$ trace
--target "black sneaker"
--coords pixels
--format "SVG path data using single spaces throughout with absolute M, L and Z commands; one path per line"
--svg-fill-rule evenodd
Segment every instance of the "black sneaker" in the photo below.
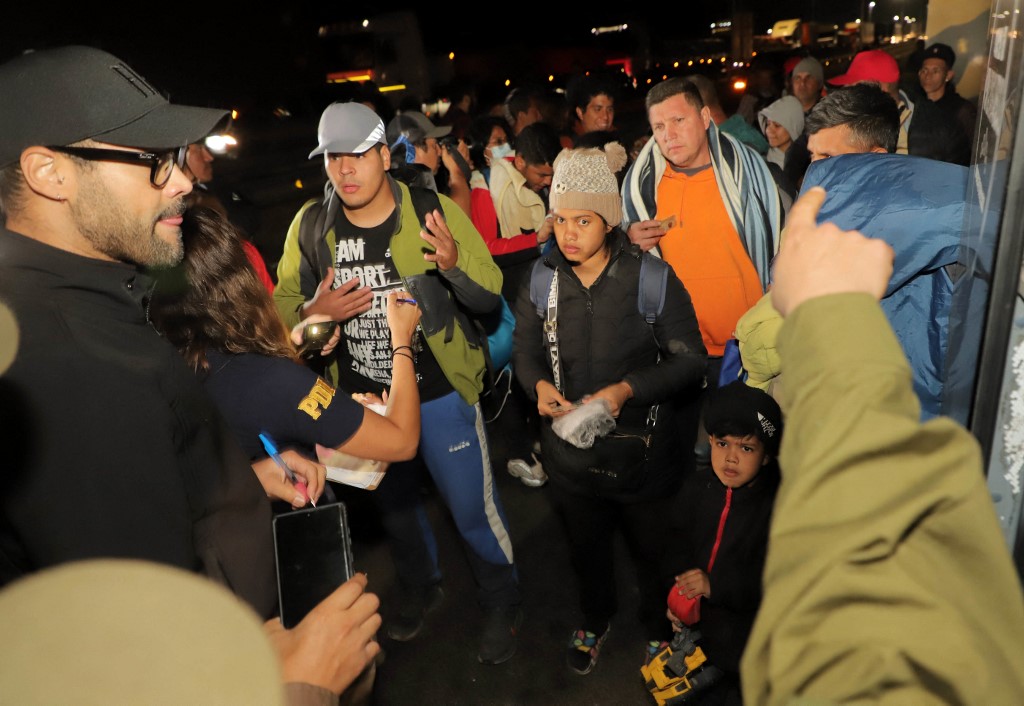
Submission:
M 566 655 L 567 666 L 581 676 L 588 674 L 594 667 L 598 658 L 600 650 L 610 631 L 610 624 L 600 635 L 581 629 L 574 632 L 570 640 Z
M 493 607 L 485 609 L 482 629 L 479 646 L 478 659 L 480 663 L 495 665 L 500 664 L 510 659 L 516 653 L 518 632 L 523 618 L 523 611 L 520 605 L 504 607 Z
M 409 641 L 416 637 L 422 629 L 425 617 L 437 609 L 443 600 L 444 594 L 440 584 L 434 584 L 424 593 L 418 593 L 408 590 L 399 590 L 401 604 L 397 614 L 389 620 L 385 632 L 388 637 L 397 641 Z

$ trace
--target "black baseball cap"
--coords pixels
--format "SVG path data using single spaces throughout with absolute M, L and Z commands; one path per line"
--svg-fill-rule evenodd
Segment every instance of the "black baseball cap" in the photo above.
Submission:
M 53 49 L 29 52 L 0 65 L 0 168 L 17 161 L 25 148 L 35 145 L 65 146 L 88 138 L 115 145 L 150 148 L 183 146 L 201 140 L 215 129 L 228 115 L 226 110 L 172 104 L 135 71 L 117 57 L 96 48 L 84 46 L 67 46 Z
M 923 59 L 936 58 L 943 60 L 946 64 L 947 70 L 952 68 L 955 63 L 956 59 L 955 53 L 949 45 L 941 43 L 935 43 L 925 49 Z

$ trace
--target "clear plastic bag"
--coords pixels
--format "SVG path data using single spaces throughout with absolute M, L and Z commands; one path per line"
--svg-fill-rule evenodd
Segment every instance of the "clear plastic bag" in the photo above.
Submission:
M 578 448 L 587 449 L 592 447 L 596 438 L 604 436 L 615 429 L 616 423 L 615 419 L 612 415 L 608 401 L 602 398 L 596 398 L 583 403 L 570 412 L 554 420 L 552 424 L 552 429 L 558 437 Z

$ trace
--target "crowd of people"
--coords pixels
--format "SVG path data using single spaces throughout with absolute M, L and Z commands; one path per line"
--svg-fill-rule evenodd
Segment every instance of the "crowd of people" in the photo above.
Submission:
M 226 121 L 225 111 L 172 104 L 122 61 L 96 48 L 66 47 L 29 53 L 0 66 L 0 212 L 0 304 L 0 336 L 12 349 L 0 386 L 9 463 L 0 514 L 0 615 L 19 617 L 11 636 L 44 659 L 43 629 L 86 652 L 95 635 L 166 669 L 168 661 L 138 647 L 148 636 L 75 617 L 41 620 L 54 608 L 37 596 L 109 584 L 130 615 L 149 609 L 141 588 L 159 581 L 211 609 L 216 648 L 253 655 L 196 676 L 212 699 L 265 688 L 268 703 L 319 704 L 369 701 L 381 636 L 413 641 L 443 601 L 453 599 L 477 616 L 476 661 L 496 668 L 514 658 L 527 606 L 495 472 L 507 472 L 549 497 L 564 530 L 576 592 L 562 661 L 579 677 L 596 669 L 618 607 L 613 544 L 621 532 L 635 571 L 645 643 L 635 646 L 638 673 L 679 644 L 672 636 L 696 629 L 706 664 L 694 667 L 691 702 L 709 704 L 816 702 L 1016 703 L 1024 699 L 1024 597 L 986 489 L 977 446 L 964 429 L 940 415 L 944 361 L 974 119 L 950 85 L 955 55 L 935 44 L 922 52 L 919 97 L 900 90 L 897 62 L 881 49 L 858 53 L 845 73 L 827 80 L 813 56 L 787 64 L 785 95 L 772 95 L 768 77 L 734 115 L 726 115 L 712 82 L 701 76 L 667 78 L 645 92 L 643 130 L 616 126 L 616 86 L 595 74 L 572 83 L 566 121 L 550 122 L 540 93 L 517 87 L 493 113 L 478 110 L 469 91 L 442 117 L 409 105 L 387 115 L 371 100 L 326 105 L 308 154 L 326 169 L 324 192 L 298 209 L 269 272 L 229 209 L 199 187 L 212 176 L 203 140 Z M 397 587 L 384 622 L 363 574 L 346 581 L 289 630 L 280 621 L 272 535 L 273 516 L 334 498 L 322 457 L 333 450 L 388 464 L 371 497 L 391 550 Z M 119 672 L 96 666 L 85 690 L 57 668 L 45 678 L 18 668 L 36 654 L 0 666 L 0 686 L 14 694 L 96 693 L 98 702 L 125 695 Z M 475 599 L 449 596 L 421 489 L 429 482 L 453 519 L 475 584 Z M 495 384 L 485 319 L 510 308 L 512 385 L 499 415 L 489 419 L 482 400 Z M 301 355 L 307 325 L 337 323 L 318 355 Z M 167 650 L 198 640 L 194 620 L 151 627 L 177 636 Z M 134 676 L 140 696 L 165 676 L 141 663 Z M 495 459 L 489 437 L 497 432 L 514 441 Z M 268 458 L 267 433 L 285 450 Z

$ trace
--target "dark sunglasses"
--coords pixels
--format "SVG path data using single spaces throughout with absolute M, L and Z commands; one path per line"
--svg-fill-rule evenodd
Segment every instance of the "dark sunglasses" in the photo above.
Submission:
M 63 146 L 50 146 L 49 149 L 91 161 L 107 161 L 150 166 L 150 181 L 154 187 L 161 188 L 165 186 L 171 177 L 174 166 L 184 168 L 187 146 L 183 146 L 176 149 L 162 152 L 137 152 L 98 148 Z

